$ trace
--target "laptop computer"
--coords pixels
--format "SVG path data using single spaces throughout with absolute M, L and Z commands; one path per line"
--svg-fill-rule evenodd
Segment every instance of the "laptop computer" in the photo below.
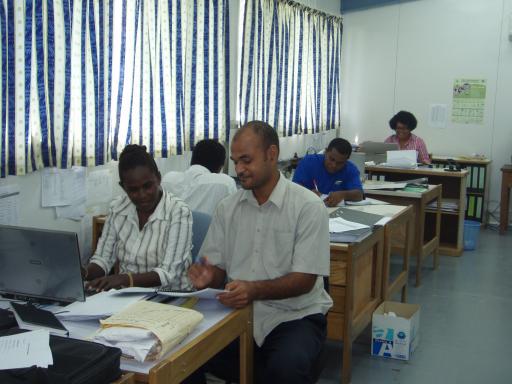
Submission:
M 50 301 L 66 303 L 85 300 L 84 287 L 81 272 L 81 264 L 77 233 L 2 225 L 0 226 L 0 294 L 26 300 L 43 301 Z
M 399 150 L 399 147 L 397 143 L 387 143 L 381 142 L 367 141 L 359 144 L 359 152 L 364 152 L 366 155 L 366 162 L 370 161 L 374 161 L 375 164 L 379 164 L 385 162 L 387 155 L 387 151 Z

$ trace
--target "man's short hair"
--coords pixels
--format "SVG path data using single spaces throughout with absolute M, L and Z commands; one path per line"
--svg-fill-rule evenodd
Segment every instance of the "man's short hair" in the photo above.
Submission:
M 249 129 L 255 134 L 260 137 L 264 150 L 267 150 L 271 145 L 275 145 L 279 152 L 279 138 L 275 129 L 271 127 L 268 123 L 261 121 L 255 120 L 246 123 L 234 135 L 233 140 L 236 140 L 236 137 L 245 130 Z
M 196 143 L 193 149 L 192 157 L 191 161 L 191 165 L 200 165 L 206 168 L 213 173 L 218 173 L 224 165 L 226 157 L 226 151 L 223 145 L 218 142 L 218 141 L 210 139 L 206 139 L 200 141 Z
M 389 122 L 389 125 L 391 129 L 396 130 L 397 123 L 401 123 L 405 125 L 411 131 L 415 129 L 417 125 L 417 120 L 413 114 L 407 111 L 400 111 L 392 117 Z
M 352 151 L 352 147 L 350 143 L 346 140 L 342 138 L 334 138 L 329 144 L 327 148 L 327 151 L 334 149 L 339 153 L 343 155 L 347 155 L 347 157 L 350 157 Z

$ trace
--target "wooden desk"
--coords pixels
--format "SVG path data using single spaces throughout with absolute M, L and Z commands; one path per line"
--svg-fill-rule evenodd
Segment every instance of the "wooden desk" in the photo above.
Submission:
M 330 293 L 334 303 L 328 314 L 327 337 L 331 339 L 343 341 L 342 383 L 346 384 L 350 383 L 351 371 L 352 343 L 371 322 L 373 312 L 381 302 L 382 276 L 382 260 L 384 240 L 384 228 L 378 228 L 370 235 L 359 243 L 330 243 L 331 254 Z
M 133 373 L 124 373 L 119 379 L 112 383 L 113 384 L 135 384 L 135 380 L 134 375 Z
M 380 215 L 390 218 L 384 226 L 383 268 L 382 269 L 382 300 L 389 300 L 396 293 L 401 292 L 401 302 L 407 302 L 407 290 L 409 266 L 409 258 L 411 254 L 414 240 L 414 207 L 411 205 L 406 207 L 399 205 L 386 204 L 384 205 L 348 206 L 347 208 Z M 399 250 L 402 258 L 401 272 L 390 282 L 390 273 L 391 257 L 394 250 Z
M 437 269 L 439 261 L 440 215 L 442 189 L 441 185 L 429 185 L 428 191 L 420 192 L 412 192 L 384 190 L 365 190 L 365 194 L 369 195 L 378 199 L 386 201 L 392 204 L 407 206 L 412 204 L 414 212 L 414 220 L 415 224 L 413 248 L 412 253 L 416 255 L 417 264 L 416 273 L 416 286 L 421 285 L 421 271 L 423 260 L 427 257 L 432 254 L 433 258 L 433 268 Z M 437 201 L 437 208 L 433 209 L 426 206 L 433 201 Z M 434 216 L 428 219 L 427 215 Z
M 512 165 L 504 165 L 501 169 L 502 174 L 501 189 L 500 212 L 500 234 L 504 234 L 507 230 L 508 226 L 509 204 L 510 200 L 510 188 L 512 188 Z
M 253 377 L 253 337 L 252 314 L 252 306 L 239 310 L 235 310 L 224 319 L 194 339 L 153 367 L 147 375 L 136 373 L 135 377 L 136 383 L 163 384 L 169 384 L 180 383 L 229 344 L 236 339 L 240 338 L 240 384 L 251 384 Z
M 404 169 L 374 166 L 365 168 L 369 179 L 381 176 L 385 177 L 386 181 L 400 181 L 423 177 L 428 178 L 428 183 L 433 185 L 442 184 L 442 203 L 448 202 L 457 204 L 457 209 L 449 211 L 445 210 L 441 210 L 441 229 L 439 241 L 439 252 L 444 255 L 453 256 L 460 256 L 463 252 L 463 235 L 466 201 L 466 180 L 468 171 L 464 170 L 457 172 L 448 172 L 438 168 L 427 168 L 423 167 L 415 169 Z
M 204 364 L 235 339 L 240 337 L 240 383 L 251 384 L 253 377 L 253 343 L 252 306 L 244 309 L 233 311 L 224 319 L 195 338 L 178 350 L 150 369 L 149 374 L 135 373 L 135 383 L 166 384 L 179 383 Z M 93 251 L 95 248 L 105 222 L 106 215 L 93 216 Z
M 169 354 L 159 361 L 141 363 L 121 358 L 121 370 L 134 375 L 134 382 L 138 383 L 161 384 L 173 384 L 181 382 L 238 337 L 240 341 L 240 383 L 251 384 L 253 377 L 253 341 L 252 306 L 239 310 L 228 311 L 223 309 L 220 314 L 212 303 L 199 301 L 195 308 L 204 314 L 206 318 L 217 317 L 218 321 L 209 327 L 204 321 L 179 345 L 175 347 Z M 99 325 L 98 321 L 62 321 L 70 333 L 70 337 L 83 339 L 96 331 Z

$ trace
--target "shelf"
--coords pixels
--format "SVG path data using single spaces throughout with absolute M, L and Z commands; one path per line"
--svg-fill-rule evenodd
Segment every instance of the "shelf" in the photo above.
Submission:
M 461 214 L 461 212 L 459 211 L 446 211 L 441 209 L 440 211 L 441 215 L 452 215 L 457 216 Z M 434 214 L 438 212 L 437 211 L 436 209 L 428 208 L 424 210 L 426 211 L 425 212 Z

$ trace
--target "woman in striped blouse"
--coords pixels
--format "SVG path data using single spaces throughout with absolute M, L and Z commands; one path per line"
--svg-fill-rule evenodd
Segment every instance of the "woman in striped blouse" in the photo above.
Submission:
M 120 155 L 118 168 L 120 181 L 120 185 L 126 193 L 113 201 L 95 252 L 84 271 L 84 277 L 88 282 L 89 287 L 97 291 L 130 286 L 152 287 L 163 286 L 172 289 L 187 289 L 191 288 L 187 275 L 187 271 L 191 264 L 192 215 L 187 205 L 180 199 L 163 190 L 160 185 L 161 176 L 154 160 L 146 151 L 146 146 L 128 145 Z M 107 275 L 116 262 L 119 261 L 119 273 L 115 275 Z
M 417 159 L 418 163 L 430 164 L 430 158 L 424 141 L 419 137 L 411 133 L 417 127 L 417 121 L 415 117 L 412 113 L 405 111 L 401 111 L 394 115 L 389 122 L 390 128 L 396 132 L 392 135 L 385 139 L 385 143 L 394 143 L 399 144 L 400 150 L 417 150 Z

